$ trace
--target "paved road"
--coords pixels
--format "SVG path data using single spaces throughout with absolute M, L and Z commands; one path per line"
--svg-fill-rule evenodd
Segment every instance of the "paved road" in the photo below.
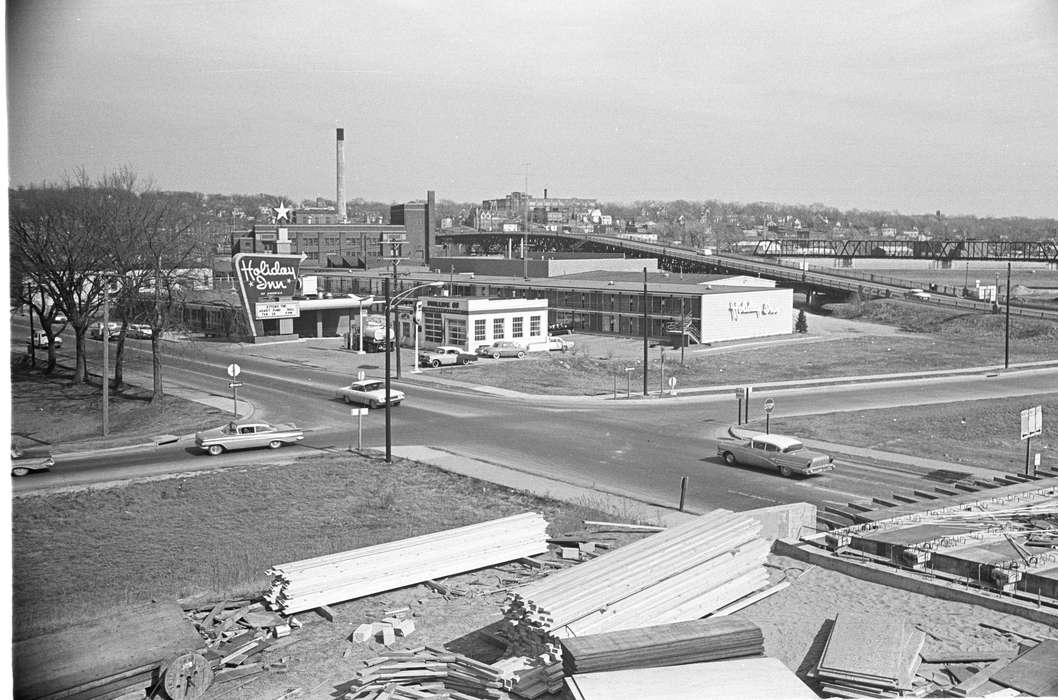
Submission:
M 406 368 L 404 381 L 398 383 L 412 398 L 391 412 L 394 452 L 426 445 L 477 463 L 500 465 L 522 473 L 545 476 L 557 484 L 575 484 L 599 493 L 631 495 L 644 502 L 671 505 L 678 503 L 682 477 L 688 477 L 687 507 L 699 511 L 720 507 L 739 509 L 796 501 L 821 504 L 887 495 L 914 482 L 927 483 L 983 471 L 957 465 L 945 470 L 934 464 L 883 463 L 853 455 L 842 457 L 838 471 L 806 480 L 785 480 L 770 472 L 728 467 L 715 457 L 715 435 L 724 433 L 734 417 L 735 403 L 728 393 L 617 401 L 595 397 L 528 397 L 507 392 L 487 392 L 441 382 L 429 373 L 411 375 Z M 267 420 L 292 420 L 311 429 L 303 447 L 209 458 L 196 454 L 186 441 L 143 452 L 66 462 L 51 475 L 40 475 L 17 489 L 43 486 L 52 482 L 66 484 L 203 469 L 232 464 L 284 461 L 310 450 L 343 450 L 356 443 L 355 425 L 347 406 L 332 398 L 333 388 L 352 377 L 359 365 L 381 364 L 382 357 L 336 352 L 296 353 L 276 347 L 192 344 L 166 362 L 166 385 L 210 396 L 219 424 L 231 403 L 222 367 L 235 360 L 243 367 L 241 397 L 254 405 L 257 416 Z M 783 416 L 1040 393 L 1042 386 L 1058 387 L 1058 368 L 1033 372 L 981 373 L 965 376 L 904 380 L 873 384 L 779 389 L 770 392 Z M 364 444 L 377 449 L 384 445 L 383 411 L 373 411 L 364 421 Z M 132 374 L 148 355 L 131 346 L 126 370 Z M 269 355 L 281 354 L 312 357 L 286 361 Z

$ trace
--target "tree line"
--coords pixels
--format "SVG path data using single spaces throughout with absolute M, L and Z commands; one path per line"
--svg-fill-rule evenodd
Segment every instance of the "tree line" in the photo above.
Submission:
M 152 404 L 164 400 L 159 339 L 176 321 L 181 304 L 194 285 L 194 270 L 209 266 L 210 255 L 219 240 L 226 240 L 226 234 L 183 197 L 155 190 L 148 184 L 141 184 L 132 169 L 124 168 L 93 181 L 81 169 L 61 182 L 9 189 L 9 235 L 10 295 L 12 303 L 28 310 L 48 339 L 45 373 L 52 373 L 56 366 L 54 338 L 68 327 L 74 334 L 75 359 L 74 382 L 90 382 L 86 343 L 92 325 L 101 323 L 103 309 L 118 326 L 112 384 L 116 392 L 121 389 L 126 330 L 132 322 L 150 327 L 153 383 Z

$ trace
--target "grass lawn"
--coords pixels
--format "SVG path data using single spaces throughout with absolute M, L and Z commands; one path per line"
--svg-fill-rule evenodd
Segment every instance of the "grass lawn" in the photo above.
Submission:
M 272 565 L 438 531 L 529 511 L 543 512 L 555 534 L 579 530 L 583 519 L 609 519 L 591 507 L 562 504 L 444 472 L 415 462 L 398 461 L 389 466 L 380 460 L 349 454 L 304 458 L 283 466 L 254 466 L 109 489 L 16 498 L 12 507 L 13 529 L 14 637 L 18 639 L 102 615 L 119 606 L 152 600 L 196 599 L 210 601 L 226 597 L 255 597 L 269 588 L 266 570 Z
M 828 307 L 835 316 L 894 326 L 904 332 L 898 335 L 865 336 L 819 340 L 813 337 L 811 326 L 806 336 L 792 336 L 789 342 L 754 346 L 722 345 L 704 351 L 696 345 L 688 347 L 682 367 L 679 363 L 679 351 L 667 349 L 665 361 L 666 377 L 676 375 L 681 387 L 694 387 L 758 383 L 763 379 L 774 381 L 821 377 L 851 376 L 981 366 L 1003 366 L 1005 353 L 1005 315 L 957 312 L 895 300 L 879 300 L 861 304 L 835 304 Z M 626 382 L 625 366 L 642 357 L 615 357 L 593 351 L 592 340 L 581 337 L 574 353 L 553 353 L 520 361 L 483 361 L 455 370 L 440 370 L 439 376 L 529 393 L 595 395 L 613 393 L 615 378 L 619 392 L 623 392 Z M 1010 363 L 1058 359 L 1058 322 L 1011 317 Z M 661 375 L 660 347 L 648 351 L 648 369 L 652 390 L 657 390 Z M 642 386 L 642 370 L 636 370 L 630 378 L 633 387 Z
M 1026 443 L 1020 439 L 1020 411 L 1040 405 L 1046 418 L 1058 415 L 1058 396 L 1051 393 L 1034 397 L 973 401 L 927 406 L 917 406 L 786 418 L 773 417 L 769 428 L 774 432 L 903 454 L 918 456 L 1017 473 L 1024 473 Z M 1058 431 L 1045 418 L 1043 434 L 1029 442 L 1030 453 L 1041 453 L 1041 465 L 1058 469 Z M 764 420 L 750 422 L 751 429 L 764 428 Z

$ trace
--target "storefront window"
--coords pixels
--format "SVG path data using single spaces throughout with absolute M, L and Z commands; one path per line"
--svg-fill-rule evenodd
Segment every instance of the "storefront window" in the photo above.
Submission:
M 524 337 L 524 317 L 519 316 L 512 318 L 512 338 L 517 338 Z
M 504 332 L 505 328 L 505 319 L 501 318 L 495 318 L 493 321 L 493 340 L 499 340 L 505 338 Z
M 530 316 L 530 336 L 537 336 L 541 335 L 541 325 L 542 327 L 541 319 L 542 317 L 538 315 Z
M 474 323 L 475 325 L 475 341 L 486 341 L 486 321 L 483 319 L 475 319 Z

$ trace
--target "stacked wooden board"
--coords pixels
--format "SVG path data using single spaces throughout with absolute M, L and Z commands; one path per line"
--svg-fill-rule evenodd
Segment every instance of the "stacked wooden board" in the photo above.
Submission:
M 678 665 L 764 655 L 763 634 L 758 626 L 740 616 L 726 616 L 712 619 L 686 621 L 561 640 L 564 672 L 569 675 L 634 668 Z
M 895 697 L 913 692 L 913 682 L 921 659 L 919 655 L 925 641 L 925 634 L 909 621 L 898 617 L 843 612 L 837 614 L 824 649 L 814 673 L 822 689 L 831 695 L 841 697 Z
M 535 555 L 547 551 L 547 521 L 539 513 L 525 513 L 482 523 L 344 552 L 274 566 L 268 571 L 273 577 L 270 591 L 265 596 L 271 607 L 287 615 L 398 588 Z
M 462 655 L 439 648 L 427 646 L 412 650 L 387 652 L 385 655 L 365 661 L 365 668 L 357 672 L 356 678 L 351 682 L 349 691 L 343 696 L 344 700 L 375 700 L 405 698 L 448 698 L 455 700 L 483 699 L 488 700 L 508 700 L 511 683 L 495 668 Z
M 717 510 L 620 548 L 512 591 L 503 607 L 509 623 L 508 635 L 514 653 L 529 655 L 555 651 L 557 639 L 700 618 L 767 585 L 768 577 L 763 565 L 770 545 L 758 537 L 761 525 L 753 518 L 723 510 Z

